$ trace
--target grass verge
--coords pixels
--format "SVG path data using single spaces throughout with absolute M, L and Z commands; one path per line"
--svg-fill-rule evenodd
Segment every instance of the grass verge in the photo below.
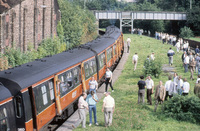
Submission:
M 97 105 L 97 119 L 99 126 L 92 125 L 91 127 L 88 126 L 89 122 L 89 115 L 87 115 L 87 128 L 84 130 L 105 131 L 120 131 L 141 130 L 154 131 L 158 130 L 160 131 L 171 130 L 175 131 L 182 130 L 186 130 L 195 131 L 200 130 L 200 125 L 195 124 L 188 122 L 178 121 L 169 117 L 163 115 L 161 109 L 161 105 L 158 106 L 157 113 L 153 112 L 155 102 L 153 102 L 153 106 L 147 105 L 137 105 L 137 96 L 138 98 L 137 92 L 138 90 L 137 83 L 139 79 L 139 76 L 143 74 L 143 67 L 144 61 L 148 55 L 149 55 L 153 52 L 155 53 L 155 57 L 164 64 L 168 64 L 167 52 L 171 46 L 169 45 L 163 44 L 159 41 L 148 37 L 135 35 L 125 34 L 123 39 L 126 40 L 128 36 L 132 40 L 129 57 L 125 65 L 121 75 L 118 79 L 114 84 L 115 92 L 110 95 L 114 97 L 116 104 L 116 109 L 114 113 L 113 122 L 112 126 L 107 128 L 104 127 L 104 115 L 101 111 L 102 105 L 102 99 Z M 175 71 L 180 75 L 187 78 L 191 86 L 190 93 L 189 95 L 194 95 L 193 93 L 194 85 L 195 81 L 189 80 L 190 76 L 190 73 L 185 73 L 182 64 L 181 57 L 182 53 L 177 53 L 174 57 L 174 62 L 173 66 L 175 67 Z M 139 58 L 137 69 L 135 72 L 133 70 L 132 57 L 135 52 L 138 52 Z M 155 85 L 158 85 L 158 81 L 161 80 L 165 83 L 167 79 L 168 74 L 162 73 L 159 78 L 153 78 Z M 79 126 L 75 131 L 82 131 L 83 129 Z M 173 46 L 173 50 L 176 51 L 174 47 Z M 154 93 L 151 97 L 153 98 Z M 195 73 L 195 78 L 197 77 Z M 145 99 L 146 102 L 146 96 Z

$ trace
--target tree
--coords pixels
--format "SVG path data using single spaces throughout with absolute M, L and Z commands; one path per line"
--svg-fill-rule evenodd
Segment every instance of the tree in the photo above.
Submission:
M 200 31 L 199 33 L 200 27 L 200 10 L 199 6 L 195 6 L 193 9 L 189 10 L 189 12 L 187 14 L 187 23 L 189 27 L 193 30 L 195 35 L 200 35 Z
M 193 33 L 191 29 L 190 28 L 185 26 L 184 28 L 181 28 L 180 33 L 180 37 L 184 38 L 188 38 L 193 37 Z

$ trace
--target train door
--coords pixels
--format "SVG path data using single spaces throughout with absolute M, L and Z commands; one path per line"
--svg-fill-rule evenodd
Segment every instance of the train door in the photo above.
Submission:
M 62 113 L 61 105 L 60 100 L 60 82 L 62 82 L 58 79 L 58 75 L 55 75 L 54 80 L 54 87 L 55 95 L 56 105 L 57 115 L 61 115 Z
M 37 129 L 37 125 L 36 114 L 37 116 L 36 110 L 35 99 L 32 87 L 29 87 L 28 89 L 31 100 L 32 116 L 33 118 L 33 128 L 36 129 Z
M 81 76 L 83 88 L 84 92 L 88 91 L 87 90 L 86 85 L 85 72 L 84 63 L 81 63 Z

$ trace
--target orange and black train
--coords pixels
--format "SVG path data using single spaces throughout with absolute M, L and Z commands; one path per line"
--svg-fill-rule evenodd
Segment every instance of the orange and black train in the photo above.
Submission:
M 37 131 L 45 129 L 48 125 L 51 122 L 57 118 L 65 118 L 71 115 L 77 107 L 77 101 L 82 92 L 89 89 L 88 83 L 93 75 L 98 82 L 100 82 L 104 76 L 107 67 L 113 67 L 119 60 L 121 58 L 124 47 L 123 35 L 117 27 L 109 26 L 106 30 L 105 34 L 95 40 L 70 50 L 51 56 L 40 59 L 36 59 L 35 61 L 3 71 L 0 72 L 0 131 L 15 131 L 22 130 L 31 131 L 35 130 Z

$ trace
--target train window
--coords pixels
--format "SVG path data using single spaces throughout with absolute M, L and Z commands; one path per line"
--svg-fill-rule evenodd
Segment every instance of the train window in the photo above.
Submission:
M 49 83 L 50 96 L 50 99 L 53 100 L 54 98 L 54 93 L 53 82 L 51 80 Z
M 93 59 L 89 62 L 90 64 L 90 75 L 94 75 L 92 74 L 96 73 L 96 63 L 95 59 Z
M 108 48 L 110 49 L 107 49 L 107 62 L 111 60 L 112 56 L 112 48 Z
M 68 71 L 66 74 L 67 85 L 68 89 L 74 88 L 73 87 L 73 76 L 71 71 Z
M 99 65 L 101 69 L 104 65 L 105 63 L 105 53 L 103 53 L 99 55 Z
M 45 106 L 48 102 L 47 95 L 47 90 L 45 85 L 44 84 L 41 88 L 42 93 L 43 103 Z
M 15 99 L 14 103 L 15 103 L 16 112 L 16 116 L 17 118 L 21 118 L 22 114 L 22 100 L 21 96 L 16 96 Z
M 75 85 L 78 85 L 80 83 L 80 79 L 79 75 L 80 77 L 80 72 L 79 68 L 74 68 L 73 73 L 74 77 L 74 81 Z
M 90 75 L 90 71 L 88 62 L 87 61 L 84 65 L 85 69 L 85 76 L 87 79 Z
M 113 46 L 114 53 L 116 56 L 117 51 L 116 53 L 116 45 Z
M 10 131 L 8 121 L 7 111 L 6 108 L 2 108 L 4 109 L 0 109 L 0 131 Z

